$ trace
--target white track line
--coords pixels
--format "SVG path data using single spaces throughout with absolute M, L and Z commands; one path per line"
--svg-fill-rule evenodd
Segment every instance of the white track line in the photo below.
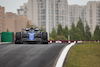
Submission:
M 65 48 L 62 52 L 57 62 L 55 67 L 62 67 L 67 54 L 69 50 L 75 43 L 76 42 L 72 43 L 65 47 Z
M 10 42 L 0 42 L 0 44 L 8 44 L 12 42 Z

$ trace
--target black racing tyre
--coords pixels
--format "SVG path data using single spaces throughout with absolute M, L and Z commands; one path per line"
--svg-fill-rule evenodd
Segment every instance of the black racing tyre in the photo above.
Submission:
M 16 37 L 15 44 L 23 44 L 21 36 L 21 32 L 16 32 Z
M 42 36 L 43 40 L 47 40 L 48 39 L 47 34 L 47 32 L 43 32 Z
M 48 41 L 45 41 L 47 42 L 45 42 L 43 43 L 48 44 Z
M 47 32 L 43 32 L 42 34 L 42 38 L 43 40 L 42 44 L 48 44 L 48 36 Z
M 17 44 L 19 43 L 15 41 L 15 44 Z
M 15 44 L 23 44 L 23 42 L 21 41 L 15 41 Z
M 16 32 L 16 40 L 20 40 L 21 38 L 21 32 Z
M 48 41 L 44 41 L 40 44 L 48 44 Z
M 15 44 L 19 44 L 20 43 L 15 41 Z

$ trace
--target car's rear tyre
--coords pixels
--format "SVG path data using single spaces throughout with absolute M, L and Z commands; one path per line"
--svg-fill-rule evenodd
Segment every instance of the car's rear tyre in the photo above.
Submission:
M 44 43 L 44 44 L 48 44 L 48 41 L 47 41 L 45 42 Z
M 16 37 L 15 44 L 23 44 L 21 36 L 21 32 L 16 32 Z
M 48 44 L 48 36 L 47 32 L 43 32 L 42 35 L 42 40 L 43 38 L 42 44 Z
M 42 36 L 43 34 L 43 40 L 47 40 L 48 39 L 47 32 L 43 32 Z

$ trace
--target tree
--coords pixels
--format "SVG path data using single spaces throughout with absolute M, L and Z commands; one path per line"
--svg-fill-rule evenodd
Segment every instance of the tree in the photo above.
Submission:
M 70 30 L 71 40 L 81 40 L 81 36 L 82 34 L 79 28 L 75 27 L 74 23 L 73 22 Z
M 66 39 L 68 37 L 69 33 L 69 31 L 67 26 L 67 24 L 63 30 L 63 34 L 65 37 Z
M 75 26 L 73 22 L 72 23 L 70 31 L 71 40 L 74 40 L 74 34 Z
M 6 32 L 9 32 L 8 28 Z
M 46 32 L 46 28 L 41 27 L 42 31 Z
M 51 36 L 50 38 L 49 36 L 50 40 L 54 40 Z
M 28 20 L 26 27 L 26 28 L 30 28 L 30 25 Z
M 46 32 L 46 28 L 43 28 L 43 31 Z
M 57 31 L 57 35 L 63 35 L 63 31 L 61 23 L 60 25 L 59 23 Z
M 54 40 L 57 35 L 55 28 L 53 27 L 52 31 L 50 35 L 50 38 L 51 36 Z
M 98 25 L 97 24 L 94 32 L 94 38 L 93 36 L 94 40 L 100 40 L 100 30 Z
M 61 36 L 57 35 L 57 38 L 56 36 L 55 40 L 67 40 L 63 35 L 59 35 Z
M 84 26 L 80 17 L 79 16 L 79 20 L 77 24 L 77 28 L 79 28 L 82 33 L 81 37 L 83 41 L 85 39 L 84 36 L 85 38 L 84 31 Z
M 85 33 L 85 40 L 91 40 L 91 34 L 90 29 L 86 21 Z
M 73 21 L 71 27 L 71 29 L 75 30 L 73 29 L 75 29 L 75 25 Z

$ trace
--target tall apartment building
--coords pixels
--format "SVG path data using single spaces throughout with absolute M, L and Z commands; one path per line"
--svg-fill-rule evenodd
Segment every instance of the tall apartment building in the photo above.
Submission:
M 69 14 L 68 12 L 69 16 L 68 18 L 69 22 L 68 25 L 69 23 L 68 27 L 70 30 L 72 23 L 72 21 L 75 25 L 76 26 L 79 20 L 79 16 L 80 17 L 85 27 L 86 23 L 86 6 L 73 5 L 69 5 Z
M 15 20 L 15 31 L 17 32 L 22 31 L 22 28 L 26 28 L 26 27 L 28 20 L 27 16 L 21 15 L 20 15 L 16 17 Z
M 59 24 L 61 24 L 63 28 L 67 25 L 68 25 L 68 5 L 67 0 L 49 0 L 49 29 L 51 33 L 53 26 L 57 31 L 58 25 Z
M 68 5 L 67 0 L 49 0 L 49 29 L 51 33 L 53 27 L 55 27 L 56 30 L 57 28 L 59 23 L 62 24 L 62 27 L 65 27 L 65 25 L 68 25 Z M 27 17 L 28 15 L 28 20 L 32 20 L 34 25 L 36 25 L 36 26 L 45 28 L 46 26 L 46 0 L 30 0 L 28 1 L 28 5 L 27 8 L 28 6 Z
M 15 29 L 15 19 L 17 16 L 15 13 L 7 12 L 5 16 L 5 28 L 7 32 L 7 28 L 10 32 L 16 32 Z
M 24 3 L 24 6 L 20 6 L 20 9 L 17 9 L 18 15 L 23 15 L 27 16 L 28 6 L 28 4 L 26 3 Z
M 99 25 L 100 28 L 100 1 L 91 1 L 87 3 L 86 15 L 87 13 L 86 19 L 89 25 L 90 29 L 90 30 L 92 34 L 93 35 L 96 25 Z
M 5 31 L 5 8 L 0 6 L 0 33 Z
M 5 19 L 5 27 L 6 31 L 7 29 L 11 32 L 15 32 L 13 33 L 18 32 L 22 31 L 22 28 L 26 28 L 26 27 L 28 20 L 27 16 L 21 15 L 19 15 L 19 16 L 13 13 L 9 12 L 7 14 L 6 12 Z M 30 24 L 33 24 L 31 23 L 33 22 L 29 21 Z
M 44 0 L 37 0 L 37 8 L 38 12 L 37 10 L 38 14 L 37 15 L 38 19 L 37 24 L 38 22 L 38 27 L 42 27 L 45 28 L 46 26 L 46 1 Z
M 69 5 L 69 19 L 68 17 L 69 21 L 69 26 L 68 24 L 69 27 L 67 28 L 71 28 L 71 25 L 73 21 L 75 24 L 76 25 L 79 19 L 79 16 L 81 18 L 84 25 L 85 27 L 86 23 L 87 20 L 88 26 L 89 24 L 91 34 L 92 34 L 93 36 L 96 25 L 99 25 L 100 28 L 100 1 L 90 1 L 86 4 L 88 5 L 83 6 L 75 5 Z
M 28 20 L 32 20 L 33 21 L 33 25 L 39 26 L 38 25 L 38 7 L 37 3 L 38 5 L 37 0 L 28 0 L 28 11 L 27 12 Z
M 63 26 L 61 27 L 65 27 L 66 24 L 70 30 L 72 22 L 76 23 L 75 24 L 76 27 L 78 20 L 79 22 L 79 17 L 80 17 L 84 25 L 85 28 L 86 22 L 87 21 L 90 28 L 91 33 L 93 34 L 94 30 L 95 30 L 95 26 L 98 25 L 100 26 L 100 1 L 91 1 L 87 3 L 88 4 L 83 6 L 77 5 L 68 5 L 67 0 L 49 0 L 49 29 L 51 33 L 53 26 L 56 30 L 57 28 L 59 23 Z M 26 15 L 28 16 L 28 20 L 32 20 L 33 21 L 33 25 L 37 25 L 36 26 L 45 28 L 46 24 L 46 0 L 28 0 L 28 2 L 26 6 L 25 3 L 23 7 L 22 5 L 18 11 L 19 16 L 20 15 L 23 14 L 21 15 Z M 26 12 L 28 14 L 25 14 L 25 10 Z M 27 7 L 27 11 L 26 9 L 25 7 Z M 22 12 L 20 11 L 22 8 Z

